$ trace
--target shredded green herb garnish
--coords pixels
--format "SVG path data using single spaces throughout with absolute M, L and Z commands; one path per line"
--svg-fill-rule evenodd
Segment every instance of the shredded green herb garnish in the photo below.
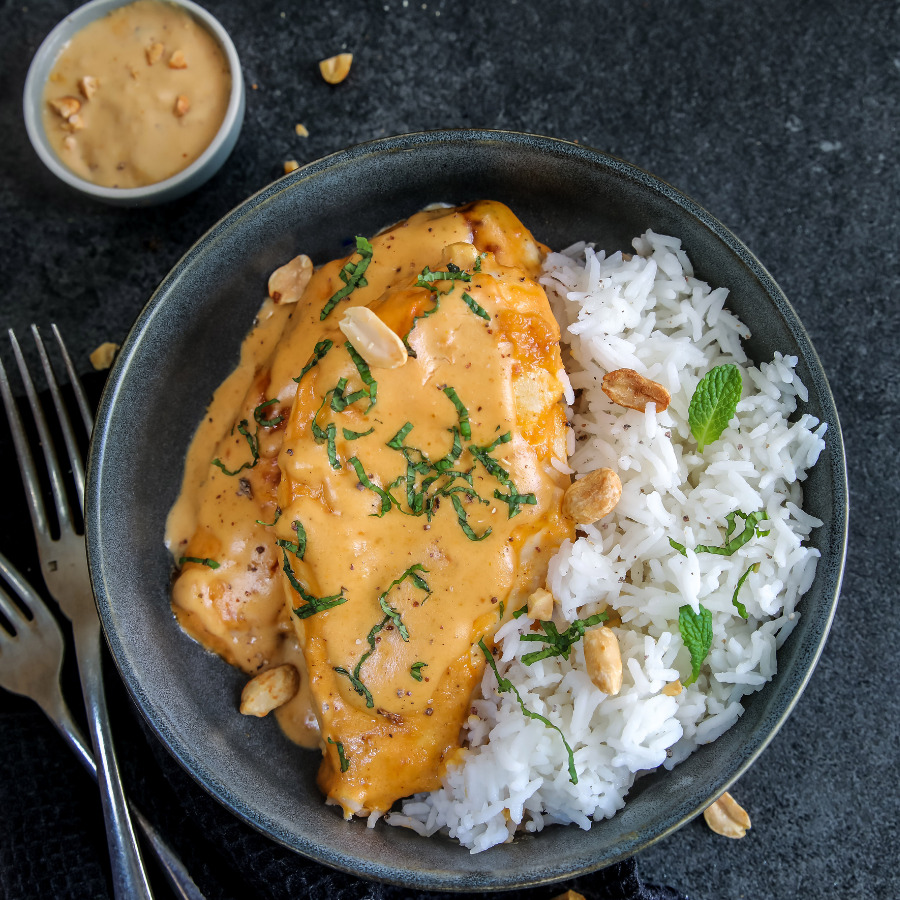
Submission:
M 344 345 L 352 359 L 363 382 L 366 386 L 365 390 L 370 398 L 370 402 L 366 412 L 376 403 L 377 383 L 372 376 L 368 365 L 348 340 Z
M 519 704 L 522 713 L 529 718 L 540 721 L 548 727 L 554 730 L 560 735 L 568 755 L 568 768 L 571 784 L 578 784 L 578 779 L 574 761 L 574 754 L 562 731 L 545 717 L 527 709 L 515 685 L 508 679 L 501 676 L 498 669 L 492 653 L 481 638 L 478 643 L 497 680 L 498 692 L 503 693 L 510 692 L 514 694 Z
M 349 768 L 349 761 L 345 754 L 344 748 L 342 742 L 333 740 L 329 735 L 327 741 L 336 747 L 339 759 L 341 773 L 346 772 Z
M 746 620 L 749 617 L 745 606 L 738 598 L 741 588 L 751 572 L 759 571 L 760 563 L 755 563 L 748 568 L 741 576 L 734 591 L 732 598 L 732 602 L 741 617 Z
M 383 612 L 394 624 L 405 643 L 409 640 L 409 633 L 398 611 L 387 602 L 387 596 L 392 589 L 408 578 L 420 589 L 430 595 L 431 589 L 423 577 L 416 573 L 428 571 L 422 564 L 415 564 L 404 571 L 401 576 L 393 581 L 379 597 L 379 603 Z
M 500 601 L 498 610 L 499 614 L 499 618 L 502 622 L 505 610 L 505 605 L 503 601 Z
M 395 435 L 391 440 L 387 442 L 387 446 L 396 450 L 403 450 L 403 442 L 414 427 L 412 423 L 407 421 Z
M 262 522 L 264 521 L 257 519 L 255 523 L 268 527 L 273 527 L 279 520 L 282 514 L 282 509 L 276 505 L 275 516 L 271 523 Z
M 537 502 L 536 495 L 532 493 L 521 494 L 511 489 L 509 494 L 505 494 L 495 489 L 493 496 L 507 504 L 509 508 L 508 515 L 508 519 L 510 519 L 519 513 L 523 504 L 532 505 L 536 505 Z
M 482 265 L 482 261 L 487 257 L 487 253 L 480 253 L 477 257 L 473 267 L 473 272 L 477 273 L 481 272 Z
M 289 551 L 302 560 L 305 554 L 307 539 L 305 530 L 300 520 L 295 520 L 290 524 L 297 536 L 297 540 L 294 542 L 282 539 L 277 539 L 276 544 L 284 549 Z
M 328 400 L 330 392 L 327 392 L 323 398 L 322 402 L 312 420 L 311 425 L 311 430 L 316 443 L 326 443 L 329 462 L 334 470 L 340 470 L 342 466 L 337 457 L 335 439 L 336 441 L 336 427 L 334 423 L 329 423 L 324 430 L 318 424 L 317 420 L 320 413 Z
M 325 319 L 339 302 L 344 299 L 358 287 L 365 287 L 367 283 L 364 274 L 371 260 L 373 253 L 372 244 L 364 237 L 356 236 L 356 249 L 361 258 L 356 262 L 348 261 L 340 271 L 339 276 L 345 285 L 332 295 L 320 312 L 320 321 Z
M 520 636 L 520 640 L 544 642 L 548 644 L 546 648 L 523 655 L 522 663 L 528 666 L 541 659 L 560 656 L 568 660 L 572 645 L 582 638 L 587 628 L 607 620 L 609 615 L 605 612 L 592 615 L 585 620 L 576 619 L 565 632 L 560 634 L 552 621 L 537 621 L 544 631 L 544 635 L 532 632 Z
M 514 611 L 512 615 L 513 618 L 516 619 L 520 618 L 521 616 L 527 614 L 527 604 Z
M 679 608 L 679 629 L 685 646 L 690 654 L 692 670 L 691 675 L 681 683 L 686 687 L 696 681 L 704 661 L 708 655 L 712 644 L 712 613 L 700 604 L 699 613 L 695 614 L 691 606 L 685 605 Z
M 419 661 L 413 664 L 410 668 L 410 674 L 413 679 L 419 682 L 423 682 L 423 677 L 421 673 L 421 668 L 427 667 L 427 663 Z
M 459 498 L 455 492 L 450 495 L 451 501 L 457 514 L 458 521 L 463 532 L 468 539 L 475 542 L 478 542 L 488 537 L 492 532 L 492 528 L 488 527 L 480 536 L 476 534 L 472 528 L 468 525 L 467 515 Z
M 474 300 L 467 292 L 462 292 L 462 298 L 463 300 L 473 313 L 490 322 L 490 314 Z
M 316 343 L 313 353 L 310 359 L 301 371 L 300 375 L 292 379 L 294 381 L 299 384 L 305 374 L 318 364 L 318 363 L 333 346 L 333 341 L 329 339 L 325 339 Z
M 471 439 L 471 430 L 468 411 L 466 407 L 459 398 L 454 388 L 446 385 L 442 390 L 455 406 L 458 414 L 460 431 L 462 438 L 469 440 Z
M 404 345 L 410 357 L 417 358 L 414 349 L 409 345 L 408 340 L 410 335 L 415 327 L 417 321 L 422 318 L 428 318 L 438 311 L 440 306 L 440 294 L 434 291 L 431 295 L 434 301 L 434 305 L 429 309 L 418 315 L 414 316 L 412 324 L 409 330 L 403 339 Z
M 245 469 L 249 469 L 253 468 L 258 464 L 259 458 L 258 429 L 256 434 L 251 434 L 248 430 L 248 420 L 242 419 L 237 427 L 239 433 L 245 437 L 250 448 L 252 456 L 252 460 L 243 464 L 238 468 L 232 471 L 228 470 L 219 458 L 214 459 L 211 463 L 223 471 L 226 475 L 233 476 Z
M 354 431 L 346 428 L 342 428 L 342 432 L 344 439 L 348 441 L 355 440 L 373 433 L 374 431 L 374 426 L 367 430 L 368 431 L 360 432 Z
M 462 270 L 454 264 L 448 264 L 447 271 L 441 271 L 433 272 L 427 265 L 418 277 L 416 283 L 417 287 L 431 288 L 432 284 L 437 281 L 456 281 L 471 282 L 472 275 Z
M 289 561 L 286 548 L 282 547 L 283 555 L 283 570 L 292 586 L 305 602 L 305 605 L 291 610 L 299 618 L 304 619 L 312 615 L 346 603 L 348 598 L 343 595 L 343 587 L 340 594 L 323 597 L 316 597 L 310 594 L 296 577 Z
M 765 536 L 770 532 L 760 530 L 759 522 L 766 519 L 765 511 L 760 510 L 747 514 L 736 510 L 726 516 L 727 528 L 726 537 L 730 536 L 736 528 L 735 519 L 738 515 L 744 521 L 745 525 L 743 530 L 722 547 L 701 544 L 695 545 L 694 553 L 709 553 L 727 556 L 731 556 L 755 536 Z M 687 556 L 685 546 L 670 538 L 669 542 L 672 547 L 684 556 Z
M 369 479 L 361 462 L 354 456 L 348 460 L 349 464 L 353 467 L 360 483 L 365 487 L 378 495 L 381 500 L 381 508 L 379 513 L 373 515 L 380 517 L 390 510 L 396 502 L 390 493 L 376 485 Z
M 370 708 L 374 707 L 374 701 L 371 693 L 358 676 L 343 667 L 334 667 L 334 671 L 348 678 L 355 691 L 366 699 L 366 706 Z
M 256 407 L 253 414 L 254 418 L 258 425 L 265 427 L 273 427 L 278 425 L 285 419 L 285 415 L 279 415 L 273 419 L 265 418 L 262 411 L 268 407 L 278 403 L 278 398 L 273 398 Z
M 213 559 L 209 558 L 202 558 L 191 556 L 182 556 L 179 560 L 179 565 L 183 565 L 186 562 L 190 562 L 206 566 L 212 569 L 216 569 L 220 567 L 220 563 Z

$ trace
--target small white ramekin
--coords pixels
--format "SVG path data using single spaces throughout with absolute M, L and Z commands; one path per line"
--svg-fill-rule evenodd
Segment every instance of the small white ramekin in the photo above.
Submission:
M 41 160 L 54 175 L 79 192 L 109 204 L 123 206 L 149 206 L 173 200 L 201 186 L 219 170 L 235 146 L 243 123 L 245 104 L 245 88 L 237 52 L 226 30 L 209 12 L 190 0 L 172 0 L 176 5 L 185 9 L 210 32 L 220 45 L 228 62 L 232 82 L 231 93 L 223 122 L 211 143 L 194 162 L 168 179 L 146 186 L 134 188 L 115 188 L 96 185 L 79 177 L 59 159 L 49 142 L 42 121 L 43 91 L 53 66 L 59 54 L 73 35 L 91 22 L 133 0 L 92 0 L 68 15 L 58 23 L 41 44 L 32 61 L 26 78 L 23 101 L 26 130 L 32 145 Z

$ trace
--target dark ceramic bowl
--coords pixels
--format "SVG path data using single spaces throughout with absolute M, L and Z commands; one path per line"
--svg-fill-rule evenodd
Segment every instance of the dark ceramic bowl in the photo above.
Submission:
M 287 847 L 341 870 L 414 888 L 484 891 L 539 884 L 594 870 L 636 852 L 689 820 L 739 777 L 772 738 L 799 697 L 818 659 L 834 613 L 845 555 L 847 491 L 842 440 L 835 406 L 818 359 L 793 309 L 765 269 L 727 229 L 681 193 L 639 169 L 586 147 L 543 137 L 488 131 L 445 131 L 385 139 L 346 150 L 299 169 L 245 202 L 203 236 L 169 274 L 140 315 L 117 360 L 101 404 L 91 452 L 87 517 L 89 557 L 99 609 L 113 655 L 134 699 L 159 737 L 193 777 L 236 815 Z M 239 346 L 265 293 L 268 273 L 302 250 L 320 264 L 341 254 L 345 239 L 374 232 L 434 201 L 462 202 L 482 198 L 506 201 L 540 240 L 557 249 L 584 238 L 608 248 L 629 249 L 631 238 L 649 228 L 680 237 L 700 277 L 730 290 L 730 306 L 750 328 L 749 356 L 768 361 L 775 350 L 795 355 L 811 397 L 800 409 L 828 422 L 826 449 L 804 486 L 807 510 L 826 523 L 811 538 L 822 555 L 814 584 L 802 603 L 802 619 L 779 653 L 779 675 L 762 690 L 746 699 L 746 712 L 732 729 L 670 772 L 660 771 L 637 781 L 622 812 L 586 831 L 558 826 L 475 855 L 443 836 L 424 839 L 405 829 L 344 821 L 335 807 L 326 807 L 314 781 L 320 757 L 288 743 L 273 720 L 248 720 L 236 711 L 244 676 L 182 634 L 170 611 L 168 592 L 172 561 L 162 542 L 166 515 L 178 492 L 187 445 L 213 391 L 237 363 Z

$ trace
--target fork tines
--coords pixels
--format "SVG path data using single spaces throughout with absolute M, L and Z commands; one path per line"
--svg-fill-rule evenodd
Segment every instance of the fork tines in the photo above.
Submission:
M 9 330 L 9 338 L 40 441 L 61 530 L 73 529 L 73 519 L 81 523 L 84 498 L 84 472 L 81 452 L 54 369 L 37 326 L 32 325 L 31 330 L 55 409 L 77 492 L 77 505 L 69 502 L 50 429 L 35 386 L 27 367 L 22 349 L 14 332 Z M 41 484 L 29 446 L 25 425 L 13 396 L 6 370 L 0 359 L 0 387 L 25 487 L 31 519 L 36 531 L 46 538 L 50 537 L 50 528 L 41 499 Z M 77 404 L 81 420 L 88 435 L 92 426 L 90 410 L 84 391 L 57 327 L 51 326 Z M 73 505 L 77 512 L 73 517 Z

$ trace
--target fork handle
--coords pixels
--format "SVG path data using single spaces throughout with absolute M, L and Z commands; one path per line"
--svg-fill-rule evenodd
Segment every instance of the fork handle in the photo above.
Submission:
M 114 895 L 119 900 L 152 900 L 152 894 L 135 834 L 129 814 L 114 752 L 102 674 L 99 619 L 75 629 L 75 646 L 83 694 L 94 750 L 111 863 Z
M 132 815 L 149 843 L 156 856 L 166 880 L 179 900 L 205 900 L 205 897 L 180 859 L 164 839 L 130 799 L 128 805 Z M 98 779 L 97 767 L 90 747 L 74 720 L 60 694 L 57 702 L 52 706 L 43 706 L 44 711 L 94 780 Z

